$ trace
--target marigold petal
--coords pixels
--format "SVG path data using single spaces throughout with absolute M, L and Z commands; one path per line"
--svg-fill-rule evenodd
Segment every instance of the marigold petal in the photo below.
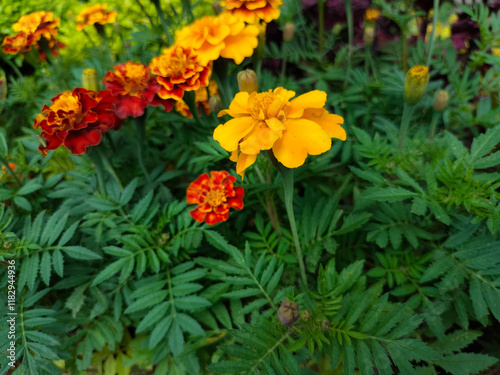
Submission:
M 329 137 L 339 139 L 345 142 L 346 138 L 346 132 L 340 125 L 344 123 L 344 119 L 340 116 L 335 114 L 331 114 L 324 109 L 306 109 L 303 114 L 302 118 L 308 119 L 317 123 L 326 131 Z
M 323 108 L 326 102 L 327 96 L 325 92 L 317 90 L 312 91 L 299 96 L 291 101 L 288 106 L 285 107 L 285 113 L 288 118 L 298 118 L 302 117 L 304 110 L 312 108 Z
M 286 123 L 287 130 L 283 132 L 282 138 L 277 140 L 273 147 L 273 153 L 279 162 L 288 168 L 296 168 L 303 165 L 308 154 L 317 155 L 327 151 L 331 148 L 331 140 L 327 133 L 316 123 L 306 119 L 288 119 Z
M 198 208 L 195 209 L 191 211 L 190 212 L 191 217 L 193 217 L 193 219 L 201 223 L 204 221 L 207 214 L 200 211 L 199 211 Z
M 252 117 L 241 117 L 234 119 L 230 120 L 224 124 L 219 125 L 215 130 L 213 136 L 214 140 L 218 141 L 223 148 L 228 151 L 233 151 L 237 149 L 239 141 L 245 137 L 253 128 L 255 121 Z
M 248 155 L 243 153 L 241 153 L 238 158 L 236 169 L 237 174 L 239 174 L 242 178 L 243 180 L 244 176 L 245 170 L 255 162 L 257 158 L 257 154 Z
M 276 132 L 269 128 L 264 122 L 260 122 L 258 126 L 255 126 L 252 130 L 239 145 L 241 152 L 248 154 L 258 154 L 262 150 L 267 150 L 271 149 L 276 140 L 281 137 L 281 132 Z
M 69 132 L 64 141 L 64 145 L 74 154 L 77 155 L 85 153 L 87 147 L 92 146 L 98 145 L 101 141 L 102 135 L 100 131 L 96 129 L 86 129 L 76 132 Z
M 218 117 L 228 114 L 232 117 L 236 117 L 249 116 L 250 112 L 248 105 L 249 96 L 248 92 L 238 92 L 235 96 L 229 107 L 229 109 L 220 111 L 218 114 Z
M 220 222 L 226 221 L 228 219 L 229 213 L 229 212 L 225 214 L 218 214 L 211 212 L 213 213 L 208 213 L 205 219 L 205 222 L 210 225 L 214 225 Z
M 248 25 L 242 32 L 238 34 L 233 36 L 229 36 L 224 40 L 225 44 L 225 48 L 219 53 L 223 57 L 233 59 L 237 65 L 241 64 L 245 57 L 249 57 L 252 56 L 254 50 L 258 44 L 258 37 L 259 32 L 257 27 L 252 25 Z

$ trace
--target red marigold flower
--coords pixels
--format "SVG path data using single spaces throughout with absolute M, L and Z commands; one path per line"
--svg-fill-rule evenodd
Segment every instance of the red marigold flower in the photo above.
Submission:
M 112 128 L 117 121 L 114 111 L 114 98 L 109 91 L 94 92 L 81 88 L 76 88 L 72 91 L 66 91 L 53 98 L 50 106 L 45 105 L 35 119 L 34 128 L 43 130 L 41 136 L 47 141 L 47 145 L 40 145 L 39 150 L 46 156 L 48 150 L 53 150 L 62 145 L 66 147 L 74 154 L 81 154 L 85 152 L 87 147 L 99 144 L 103 133 Z
M 210 177 L 207 173 L 203 174 L 196 180 L 190 184 L 187 190 L 187 200 L 189 204 L 199 204 L 196 208 L 189 213 L 196 221 L 201 222 L 205 221 L 208 225 L 213 225 L 227 220 L 229 215 L 229 209 L 232 207 L 239 210 L 243 208 L 244 204 L 242 200 L 244 196 L 244 189 L 241 187 L 233 187 L 233 183 L 236 181 L 236 177 L 232 176 L 226 171 L 210 171 Z
M 174 99 L 181 100 L 185 91 L 197 90 L 200 86 L 208 86 L 212 70 L 212 64 L 211 62 L 204 66 L 198 62 L 198 57 L 190 47 L 182 47 L 176 44 L 165 50 L 161 56 L 153 58 L 149 66 L 153 74 L 157 75 L 157 81 L 162 86 L 158 94 L 162 99 Z
M 5 37 L 3 41 L 2 45 L 4 52 L 8 54 L 12 54 L 23 53 L 29 51 L 32 47 L 34 43 L 33 35 L 25 33 L 26 32 L 22 32 L 12 37 Z
M 86 8 L 81 11 L 76 18 L 76 22 L 81 22 L 76 25 L 77 30 L 81 31 L 85 26 L 89 26 L 93 25 L 97 23 L 102 25 L 115 22 L 117 14 L 117 11 L 108 11 L 107 9 L 108 5 L 104 4 L 96 4 Z
M 157 96 L 161 88 L 160 84 L 156 81 L 156 77 L 150 76 L 149 68 L 141 63 L 128 62 L 114 67 L 115 70 L 106 74 L 103 80 L 106 86 L 106 89 L 110 91 L 112 95 L 116 97 L 116 114 L 120 119 L 124 119 L 129 116 L 135 117 L 139 117 L 143 115 L 146 107 L 149 105 L 156 106 L 162 105 L 167 112 L 173 108 L 174 104 L 172 100 L 164 100 Z

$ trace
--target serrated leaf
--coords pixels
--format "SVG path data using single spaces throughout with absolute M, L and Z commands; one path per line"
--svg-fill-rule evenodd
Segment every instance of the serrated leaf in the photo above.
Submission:
M 14 196 L 13 202 L 18 206 L 22 208 L 27 211 L 31 211 L 32 209 L 32 207 L 30 203 L 26 198 L 17 196 L 15 198 Z
M 49 286 L 50 282 L 51 270 L 51 265 L 52 267 L 51 261 L 52 261 L 50 252 L 48 251 L 44 251 L 42 255 L 42 258 L 40 264 L 40 272 L 42 279 L 47 286 Z
M 133 222 L 138 223 L 141 218 L 143 217 L 150 205 L 154 195 L 154 191 L 150 191 L 147 195 L 136 204 L 130 213 L 130 217 Z
M 86 248 L 81 246 L 66 246 L 61 249 L 66 253 L 66 254 L 75 259 L 82 260 L 94 260 L 103 258 L 101 256 Z
M 120 206 L 123 206 L 127 204 L 131 199 L 132 198 L 137 186 L 138 182 L 138 178 L 136 177 L 125 187 L 121 193 L 119 202 Z
M 164 318 L 157 324 L 152 332 L 151 332 L 149 348 L 152 349 L 163 339 L 169 330 L 172 324 L 173 320 L 173 319 L 172 315 L 168 315 L 168 316 Z
M 443 359 L 435 361 L 434 364 L 455 375 L 463 375 L 476 374 L 498 362 L 498 359 L 484 354 L 472 353 L 459 353 L 444 357 Z
M 110 278 L 114 275 L 118 273 L 126 264 L 129 259 L 127 258 L 121 258 L 112 263 L 108 265 L 103 269 L 99 272 L 92 283 L 92 286 L 98 285 L 100 283 Z

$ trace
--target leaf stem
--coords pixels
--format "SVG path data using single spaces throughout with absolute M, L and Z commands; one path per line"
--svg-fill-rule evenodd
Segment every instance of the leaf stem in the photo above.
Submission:
M 145 126 L 146 110 L 144 115 L 135 119 L 135 123 L 137 130 L 138 140 L 137 138 L 138 150 L 138 162 L 140 167 L 143 172 L 145 177 L 148 184 L 151 184 L 152 182 L 150 175 L 145 166 L 143 158 L 144 151 L 145 137 Z
M 437 22 L 439 10 L 439 0 L 434 0 L 433 7 L 433 18 L 432 29 L 430 37 L 429 45 L 428 54 L 426 62 L 426 66 L 429 67 L 430 65 L 431 60 L 435 41 L 435 33 L 437 25 Z

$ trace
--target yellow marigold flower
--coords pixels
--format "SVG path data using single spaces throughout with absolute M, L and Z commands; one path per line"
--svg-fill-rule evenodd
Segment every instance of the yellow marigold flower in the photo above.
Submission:
M 423 65 L 416 65 L 409 69 L 406 75 L 404 85 L 404 100 L 409 104 L 413 105 L 419 102 L 426 90 L 429 78 L 429 71 L 427 67 Z
M 236 171 L 243 177 L 245 169 L 254 163 L 260 151 L 271 149 L 278 161 L 286 167 L 295 168 L 303 164 L 308 155 L 318 155 L 327 151 L 331 148 L 331 138 L 346 140 L 346 132 L 340 125 L 344 122 L 342 117 L 328 112 L 324 107 L 327 96 L 325 92 L 316 90 L 299 96 L 290 101 L 291 98 L 295 96 L 295 92 L 279 87 L 264 93 L 254 93 L 241 92 L 237 94 L 227 110 L 221 111 L 218 116 L 229 115 L 234 118 L 216 128 L 213 136 L 225 150 L 232 152 L 231 160 L 237 162 Z
M 210 61 L 216 60 L 220 57 L 231 59 L 238 65 L 247 57 L 251 56 L 258 43 L 257 37 L 259 33 L 258 27 L 251 25 L 247 25 L 242 21 L 225 12 L 218 16 L 207 16 L 200 19 L 178 31 L 176 37 L 179 44 L 186 47 L 191 47 L 197 53 L 200 65 L 206 65 Z
M 375 22 L 380 16 L 381 11 L 379 9 L 371 8 L 367 8 L 364 15 L 364 20 L 368 21 L 369 22 Z
M 158 96 L 163 99 L 171 99 L 179 100 L 183 98 L 184 91 L 198 90 L 201 86 L 205 87 L 208 86 L 212 70 L 212 63 L 203 64 L 199 62 L 199 57 L 190 47 L 183 47 L 178 44 L 176 44 L 171 47 L 164 50 L 161 56 L 153 58 L 149 66 L 152 74 L 157 75 L 157 80 L 161 87 Z
M 284 4 L 282 0 L 224 0 L 220 4 L 227 9 L 225 10 L 237 18 L 250 24 L 252 24 L 260 20 L 268 23 L 279 18 L 280 14 L 279 6 Z
M 76 21 L 79 22 L 76 26 L 77 30 L 81 31 L 85 26 L 91 26 L 97 23 L 103 25 L 108 23 L 112 23 L 116 21 L 117 11 L 107 11 L 108 5 L 104 4 L 96 4 L 82 10 L 76 17 Z

